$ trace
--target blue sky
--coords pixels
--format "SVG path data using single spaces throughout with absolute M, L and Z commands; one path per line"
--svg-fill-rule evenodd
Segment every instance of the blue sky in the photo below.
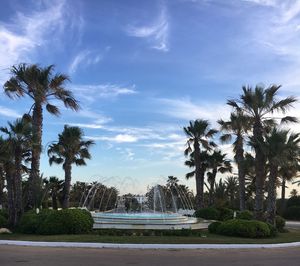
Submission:
M 300 1 L 260 0 L 219 0 L 99 1 L 20 1 L 14 0 L 1 3 L 0 16 L 0 84 L 9 78 L 9 67 L 19 62 L 36 63 L 43 65 L 55 64 L 58 72 L 68 73 L 72 81 L 68 86 L 81 103 L 81 111 L 76 113 L 63 109 L 62 115 L 58 118 L 45 114 L 43 143 L 46 147 L 62 130 L 64 124 L 77 125 L 83 128 L 87 137 L 97 140 L 92 150 L 93 159 L 84 168 L 73 167 L 74 180 L 91 181 L 97 180 L 116 186 L 123 192 L 145 193 L 147 185 L 164 182 L 168 175 L 174 175 L 194 189 L 194 181 L 184 181 L 184 175 L 188 169 L 183 164 L 185 159 L 183 155 L 185 139 L 182 129 L 191 119 L 202 118 L 210 120 L 213 126 L 218 118 L 227 118 L 230 110 L 226 105 L 226 99 L 238 97 L 242 85 L 262 83 L 268 85 L 272 83 L 282 84 L 281 96 L 290 95 L 300 96 Z M 2 125 L 28 111 L 31 105 L 29 99 L 10 100 L 2 93 L 0 97 L 0 121 Z M 41 169 L 46 176 L 56 175 L 62 178 L 63 174 L 60 166 L 49 167 L 47 157 L 43 152 Z M 299 117 L 299 104 L 290 113 Z M 230 145 L 224 145 L 223 149 L 230 154 Z

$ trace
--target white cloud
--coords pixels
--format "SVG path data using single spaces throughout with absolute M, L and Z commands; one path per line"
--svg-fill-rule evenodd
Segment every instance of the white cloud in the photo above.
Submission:
M 213 122 L 221 118 L 224 118 L 224 114 L 228 114 L 229 117 L 230 109 L 226 104 L 227 103 L 218 104 L 211 102 L 202 102 L 197 103 L 193 102 L 188 98 L 176 99 L 161 98 L 156 100 L 160 105 L 158 111 L 164 114 L 172 117 L 186 120 L 201 119 L 205 119 L 209 120 Z
M 126 31 L 129 36 L 137 37 L 140 38 L 144 38 L 150 43 L 151 47 L 152 48 L 161 51 L 165 52 L 169 51 L 168 37 L 169 33 L 169 22 L 166 7 L 162 7 L 161 12 L 158 17 L 151 25 L 143 26 L 135 26 L 131 25 L 127 27 Z
M 115 136 L 87 136 L 86 138 L 95 140 L 96 141 L 106 141 L 118 143 L 128 143 L 137 142 L 138 140 L 139 139 L 135 136 L 127 134 L 119 134 Z
M 3 117 L 4 116 L 12 118 L 18 118 L 22 116 L 22 115 L 15 111 L 15 110 L 2 106 L 0 106 L 0 113 Z

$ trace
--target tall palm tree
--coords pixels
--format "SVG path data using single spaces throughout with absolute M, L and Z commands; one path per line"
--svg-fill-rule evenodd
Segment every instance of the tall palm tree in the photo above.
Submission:
M 190 121 L 189 126 L 183 128 L 188 138 L 187 143 L 187 147 L 185 151 L 186 156 L 193 154 L 193 157 L 195 165 L 196 193 L 197 191 L 196 200 L 196 208 L 198 209 L 203 208 L 204 204 L 204 178 L 205 170 L 202 165 L 203 160 L 201 157 L 201 150 L 211 150 L 211 148 L 216 146 L 214 142 L 210 140 L 218 131 L 214 129 L 210 129 L 210 123 L 206 120 L 199 119 L 194 121 Z
M 32 115 L 33 142 L 32 151 L 31 171 L 29 178 L 28 205 L 29 208 L 33 208 L 37 203 L 36 192 L 38 185 L 38 179 L 40 175 L 40 158 L 42 147 L 43 110 L 44 108 L 51 114 L 58 116 L 60 112 L 58 107 L 51 102 L 54 100 L 58 100 L 63 102 L 66 107 L 74 110 L 78 110 L 79 106 L 71 91 L 65 88 L 65 83 L 70 79 L 64 74 L 54 74 L 54 66 L 52 65 L 45 67 L 44 68 L 34 64 L 30 65 L 22 63 L 23 64 L 11 67 L 11 73 L 12 77 L 4 84 L 4 92 L 12 99 L 26 96 L 32 99 L 33 103 L 29 111 Z
M 226 159 L 226 154 L 224 154 L 220 151 L 219 150 L 215 150 L 208 158 L 208 168 L 212 170 L 211 171 L 207 173 L 208 183 L 210 184 L 209 195 L 209 204 L 213 206 L 213 198 L 214 188 L 217 172 L 221 173 L 232 172 L 232 167 L 230 161 Z
M 245 168 L 244 147 L 245 137 L 246 133 L 250 130 L 250 122 L 245 115 L 241 112 L 234 112 L 230 114 L 230 119 L 227 121 L 222 120 L 218 120 L 220 127 L 220 131 L 225 132 L 220 138 L 222 142 L 226 142 L 231 141 L 232 137 L 234 137 L 233 147 L 234 155 L 235 162 L 237 163 L 239 184 L 239 191 L 240 209 L 242 212 L 245 208 Z
M 13 123 L 8 122 L 8 127 L 1 127 L 0 130 L 2 132 L 8 136 L 7 141 L 13 162 L 13 176 L 10 172 L 8 183 L 11 182 L 8 188 L 12 190 L 11 192 L 13 195 L 13 207 L 11 211 L 14 213 L 9 217 L 13 217 L 14 221 L 10 221 L 13 226 L 16 226 L 19 221 L 21 217 L 23 212 L 23 208 L 22 185 L 22 175 L 25 169 L 23 165 L 24 158 L 28 157 L 30 156 L 30 152 L 32 136 L 32 130 L 31 123 L 26 120 L 27 119 L 21 118 L 23 119 L 18 119 Z
M 90 146 L 94 144 L 94 141 L 90 140 L 84 141 L 83 138 L 83 131 L 78 127 L 70 127 L 65 125 L 62 133 L 58 135 L 58 142 L 50 145 L 48 150 L 49 162 L 51 166 L 54 163 L 58 164 L 62 164 L 65 172 L 65 179 L 63 191 L 63 201 L 62 208 L 68 208 L 69 204 L 70 192 L 72 173 L 72 164 L 79 166 L 87 165 L 85 160 L 91 158 L 89 151 Z
M 295 157 L 299 157 L 300 151 L 300 134 L 289 134 L 289 131 L 285 130 L 279 130 L 274 128 L 271 133 L 266 136 L 265 141 L 262 145 L 263 147 L 263 151 L 266 155 L 269 165 L 269 174 L 267 206 L 267 211 L 268 215 L 267 219 L 270 224 L 275 224 L 276 206 L 276 183 L 279 173 L 280 166 L 288 165 L 290 160 Z
M 264 183 L 266 176 L 265 166 L 266 162 L 266 157 L 259 144 L 264 142 L 264 136 L 269 129 L 276 124 L 272 114 L 280 112 L 285 113 L 297 100 L 293 97 L 289 97 L 279 100 L 276 98 L 278 91 L 281 86 L 273 85 L 267 88 L 257 85 L 254 90 L 250 87 L 243 87 L 243 93 L 238 100 L 228 100 L 227 104 L 233 107 L 238 112 L 242 111 L 248 118 L 251 123 L 254 143 L 255 157 L 255 171 L 256 175 L 255 182 L 256 189 L 255 202 L 255 218 L 259 220 L 263 220 Z M 280 118 L 282 122 L 295 122 L 298 120 L 294 117 L 287 116 Z

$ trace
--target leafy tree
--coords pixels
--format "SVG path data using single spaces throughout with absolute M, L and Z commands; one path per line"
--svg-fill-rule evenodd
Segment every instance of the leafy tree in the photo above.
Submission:
M 296 98 L 292 97 L 284 98 L 278 101 L 276 97 L 281 86 L 273 85 L 267 88 L 263 86 L 257 85 L 254 89 L 250 87 L 243 87 L 243 93 L 238 100 L 230 100 L 226 103 L 233 107 L 238 112 L 243 112 L 250 122 L 252 127 L 254 149 L 255 151 L 255 174 L 256 172 L 255 185 L 256 192 L 255 199 L 255 218 L 259 220 L 263 220 L 263 216 L 264 184 L 266 176 L 266 171 L 265 167 L 266 163 L 266 157 L 258 143 L 263 143 L 265 134 L 269 131 L 270 128 L 276 124 L 274 118 L 271 117 L 272 114 L 280 112 L 284 113 L 296 102 Z M 294 117 L 286 116 L 281 118 L 281 122 L 295 122 L 298 120 Z
M 215 129 L 210 129 L 209 121 L 199 119 L 194 121 L 190 121 L 189 126 L 184 127 L 184 131 L 188 138 L 187 143 L 187 147 L 185 151 L 186 156 L 193 154 L 192 158 L 194 161 L 195 168 L 196 190 L 197 193 L 196 198 L 196 208 L 199 209 L 204 207 L 204 180 L 205 170 L 203 166 L 203 158 L 201 158 L 201 150 L 211 150 L 211 148 L 216 146 L 214 142 L 210 140 L 217 132 Z
M 33 208 L 37 203 L 36 193 L 38 189 L 38 180 L 40 176 L 40 158 L 42 147 L 43 110 L 45 108 L 49 113 L 58 116 L 60 112 L 58 107 L 51 102 L 54 100 L 62 101 L 66 107 L 74 110 L 78 110 L 79 106 L 71 91 L 65 88 L 65 84 L 69 79 L 65 74 L 53 74 L 54 66 L 51 65 L 44 68 L 34 64 L 30 65 L 24 63 L 11 68 L 11 73 L 12 77 L 4 84 L 4 92 L 12 99 L 26 96 L 32 99 L 33 103 L 29 111 L 32 115 L 33 144 L 32 149 L 31 171 L 29 178 L 28 205 L 29 208 Z
M 72 165 L 82 166 L 86 165 L 86 160 L 91 158 L 89 151 L 90 146 L 94 144 L 94 141 L 90 140 L 84 141 L 83 138 L 83 131 L 78 127 L 69 127 L 66 124 L 62 133 L 58 135 L 58 142 L 50 145 L 48 150 L 49 162 L 51 166 L 54 163 L 58 164 L 62 164 L 63 168 L 65 172 L 65 179 L 63 191 L 63 201 L 62 208 L 68 208 L 69 205 L 70 191 L 72 175 Z

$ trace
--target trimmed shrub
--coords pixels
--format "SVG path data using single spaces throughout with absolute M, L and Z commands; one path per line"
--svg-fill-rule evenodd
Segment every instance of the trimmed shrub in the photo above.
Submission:
M 277 228 L 273 225 L 269 223 L 267 223 L 268 226 L 270 230 L 270 235 L 271 237 L 275 237 L 278 233 L 278 232 Z
M 222 223 L 217 227 L 217 233 L 222 235 L 233 236 L 243 237 L 254 238 L 258 238 L 269 237 L 271 234 L 269 226 L 266 223 L 254 220 L 246 220 L 232 219 L 234 220 L 229 220 Z
M 215 222 L 214 222 L 210 224 L 209 223 L 208 229 L 210 233 L 217 233 L 217 231 L 218 227 L 223 223 L 218 221 L 217 221 Z
M 282 232 L 284 228 L 286 223 L 285 219 L 280 216 L 277 215 L 275 219 L 276 229 L 280 232 Z
M 224 221 L 228 220 L 233 219 L 234 212 L 233 210 L 228 208 L 223 207 L 221 208 L 216 209 L 218 210 L 220 214 L 218 220 L 223 221 Z
M 237 219 L 248 220 L 252 220 L 253 218 L 253 213 L 251 211 L 247 210 L 239 212 L 238 212 L 236 217 Z
M 210 207 L 208 208 L 203 208 L 196 211 L 194 215 L 198 218 L 201 218 L 211 220 L 218 220 L 220 216 L 220 212 L 215 208 Z
M 88 211 L 80 209 L 65 209 L 63 210 L 50 212 L 43 221 L 40 225 L 37 232 L 40 234 L 52 235 L 55 234 L 76 234 L 87 233 L 91 231 L 93 226 L 93 219 L 91 215 Z
M 284 214 L 284 218 L 292 220 L 300 220 L 300 206 L 292 206 L 288 208 L 287 208 Z
M 7 219 L 3 216 L 1 214 L 0 216 L 0 228 L 2 228 L 7 227 L 8 223 Z
M 22 232 L 20 233 L 30 234 L 34 234 L 36 233 L 40 223 L 40 220 L 37 214 L 33 211 L 29 211 L 29 212 L 24 213 L 21 219 L 18 227 L 18 231 Z

